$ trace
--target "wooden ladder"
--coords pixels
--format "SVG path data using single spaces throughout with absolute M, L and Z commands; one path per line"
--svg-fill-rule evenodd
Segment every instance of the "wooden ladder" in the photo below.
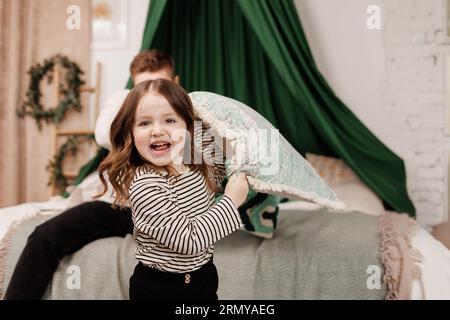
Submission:
M 68 130 L 59 128 L 57 123 L 53 125 L 53 140 L 51 154 L 52 159 L 58 150 L 58 143 L 61 138 L 79 137 L 94 134 L 95 130 L 88 125 L 78 129 L 72 129 Z M 95 122 L 99 114 L 100 93 L 101 83 L 101 64 L 97 61 L 96 68 L 96 75 L 95 86 L 82 86 L 80 89 L 80 94 L 86 93 L 90 94 L 94 94 L 94 128 L 95 126 Z M 59 65 L 55 65 L 53 84 L 54 84 L 54 97 L 55 105 L 59 105 L 60 99 L 59 84 L 61 80 L 61 70 Z M 63 171 L 62 173 L 68 180 L 73 180 L 78 174 L 78 172 L 72 171 Z M 53 181 L 49 187 L 49 196 L 51 197 L 58 194 L 57 186 Z M 94 141 L 89 141 L 90 145 L 92 145 Z

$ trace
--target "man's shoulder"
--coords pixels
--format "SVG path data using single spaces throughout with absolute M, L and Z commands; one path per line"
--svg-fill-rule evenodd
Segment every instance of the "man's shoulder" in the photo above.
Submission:
M 123 102 L 130 91 L 129 89 L 124 89 L 113 92 L 106 100 L 105 103 L 105 107 L 120 107 Z

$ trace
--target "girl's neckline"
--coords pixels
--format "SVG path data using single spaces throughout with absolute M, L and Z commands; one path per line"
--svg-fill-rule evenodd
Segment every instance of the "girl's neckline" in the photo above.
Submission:
M 176 168 L 174 169 L 178 172 L 178 176 L 186 174 L 191 172 L 192 170 L 187 166 L 184 165 L 180 168 Z M 158 174 L 159 175 L 163 176 L 167 175 L 167 172 L 165 170 L 161 171 L 155 169 L 149 166 L 148 165 L 147 169 L 152 171 Z

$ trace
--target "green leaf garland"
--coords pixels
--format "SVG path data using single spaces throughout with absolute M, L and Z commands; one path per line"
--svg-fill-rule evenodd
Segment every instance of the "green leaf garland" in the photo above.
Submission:
M 39 129 L 43 128 L 42 127 L 41 121 L 57 123 L 61 122 L 66 112 L 71 109 L 81 112 L 80 88 L 85 82 L 80 78 L 84 73 L 75 62 L 70 61 L 66 56 L 56 55 L 49 59 L 45 59 L 42 65 L 38 63 L 29 69 L 30 81 L 29 86 L 23 103 L 21 107 L 17 112 L 18 116 L 21 117 L 28 115 L 35 118 Z M 65 75 L 65 80 L 66 84 L 59 84 L 59 92 L 64 97 L 57 106 L 45 110 L 40 101 L 41 96 L 40 85 L 41 82 L 46 76 L 49 84 L 53 79 L 53 73 L 55 64 L 59 64 L 62 68 L 66 70 Z

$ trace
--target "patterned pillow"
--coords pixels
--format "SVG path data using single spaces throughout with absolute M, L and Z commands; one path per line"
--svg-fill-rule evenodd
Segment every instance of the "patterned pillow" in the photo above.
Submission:
M 336 195 L 319 176 L 312 167 L 265 118 L 253 109 L 238 101 L 211 92 L 193 92 L 189 94 L 198 117 L 204 121 L 222 137 L 226 138 L 232 148 L 232 154 L 226 161 L 227 176 L 237 172 L 243 172 L 247 173 L 250 187 L 257 192 L 266 193 L 292 199 L 304 199 L 334 209 L 342 209 L 346 206 L 338 199 Z

